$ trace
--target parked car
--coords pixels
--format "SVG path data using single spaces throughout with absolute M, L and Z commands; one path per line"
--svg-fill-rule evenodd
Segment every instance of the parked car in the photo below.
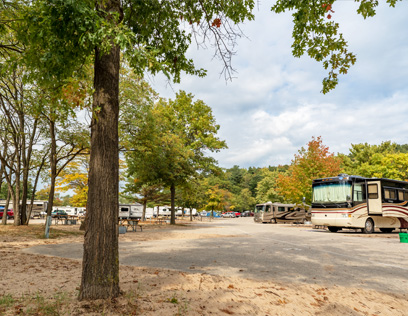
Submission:
M 222 214 L 221 217 L 226 218 L 235 218 L 236 216 L 234 212 L 226 212 Z
M 245 212 L 241 213 L 242 218 L 243 217 L 247 217 L 254 216 L 254 212 L 248 211 L 243 211 Z
M 10 219 L 14 218 L 14 214 L 13 210 L 9 210 L 11 209 L 7 210 L 7 218 Z M 0 218 L 3 218 L 4 211 L 4 207 L 3 209 L 0 209 Z
M 241 213 L 239 212 L 234 212 L 236 218 L 237 217 L 241 217 Z
M 68 219 L 68 214 L 63 210 L 56 210 L 52 212 L 51 216 L 54 218 L 63 218 Z

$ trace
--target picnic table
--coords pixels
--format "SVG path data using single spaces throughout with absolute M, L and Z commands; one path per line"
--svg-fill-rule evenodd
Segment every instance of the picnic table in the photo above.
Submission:
M 78 219 L 78 216 L 72 215 L 54 215 L 53 217 L 55 225 L 61 224 L 66 225 L 75 225 Z
M 141 232 L 142 230 L 142 226 L 139 225 L 139 219 L 130 219 L 122 218 L 120 219 L 119 220 L 119 226 L 123 226 L 126 227 L 126 231 L 128 231 L 128 227 L 129 229 L 130 227 L 133 232 L 137 231 L 138 226 L 139 227 Z
M 147 222 L 159 224 L 164 224 L 162 223 L 166 224 L 167 223 L 167 219 L 160 217 L 153 217 L 155 218 L 150 218 L 146 219 L 146 223 Z

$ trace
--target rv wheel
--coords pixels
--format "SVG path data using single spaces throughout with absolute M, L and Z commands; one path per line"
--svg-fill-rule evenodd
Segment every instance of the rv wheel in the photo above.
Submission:
M 370 218 L 366 220 L 364 228 L 362 230 L 363 233 L 370 234 L 374 232 L 374 224 L 372 219 Z
M 276 219 L 272 218 L 270 221 L 270 223 L 276 224 Z

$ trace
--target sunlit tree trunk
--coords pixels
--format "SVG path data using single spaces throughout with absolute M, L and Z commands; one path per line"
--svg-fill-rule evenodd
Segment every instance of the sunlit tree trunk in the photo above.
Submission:
M 51 175 L 50 191 L 49 194 L 47 208 L 47 216 L 51 216 L 52 210 L 55 191 L 55 182 L 57 171 L 57 160 L 56 145 L 57 147 L 56 140 L 55 123 L 56 122 L 51 119 L 49 123 L 50 132 L 51 140 L 50 161 Z
M 119 296 L 119 274 L 118 225 L 119 156 L 118 151 L 119 84 L 120 52 L 119 47 L 113 46 L 109 53 L 101 54 L 100 50 L 96 47 L 95 56 L 94 81 L 93 116 L 91 130 L 91 143 L 89 177 L 88 182 L 89 188 L 86 218 L 82 278 L 79 300 L 113 298 Z M 101 1 L 101 8 L 108 12 L 113 11 L 120 12 L 120 1 L 114 0 Z
M 175 225 L 175 185 L 173 184 L 172 183 L 170 188 L 171 196 L 171 217 L 170 224 Z
M 143 202 L 143 209 L 142 216 L 141 220 L 144 221 L 146 220 L 146 211 L 147 203 L 147 199 L 144 199 Z

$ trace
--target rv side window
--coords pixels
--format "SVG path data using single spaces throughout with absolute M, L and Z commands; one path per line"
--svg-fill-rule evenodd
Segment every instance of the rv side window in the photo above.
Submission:
M 278 212 L 284 212 L 285 211 L 285 207 L 278 207 Z
M 354 192 L 353 190 L 353 200 L 354 202 L 361 203 L 365 201 L 365 193 L 363 188 L 363 184 L 359 184 L 355 183 L 353 188 Z
M 270 212 L 271 210 L 271 206 L 269 205 L 267 205 L 265 210 L 266 212 Z
M 376 184 L 368 184 L 368 198 L 371 199 L 378 199 L 378 185 Z
M 124 207 L 123 206 L 120 210 L 120 212 L 127 212 L 130 210 L 128 208 Z
M 396 193 L 395 189 L 384 189 L 384 199 L 390 199 L 395 200 L 396 198 Z
M 398 190 L 398 200 L 400 201 L 404 201 L 404 191 L 402 190 Z
M 404 191 L 404 201 L 408 201 L 408 191 Z

